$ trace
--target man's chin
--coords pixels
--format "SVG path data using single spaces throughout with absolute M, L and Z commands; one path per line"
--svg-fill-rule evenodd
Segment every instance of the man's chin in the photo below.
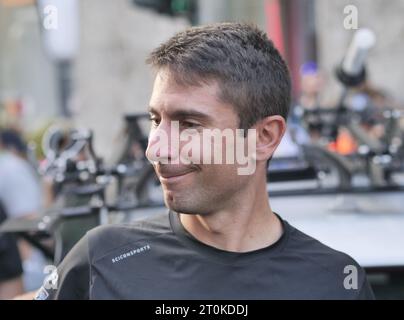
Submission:
M 190 206 L 187 206 L 183 204 L 179 204 L 171 203 L 166 202 L 166 207 L 172 211 L 183 214 L 190 215 L 205 215 L 208 213 L 203 212 L 199 209 L 194 208 Z
M 172 211 L 179 212 L 179 213 L 188 212 L 189 210 L 190 209 L 186 206 L 182 204 L 177 203 L 172 201 L 165 200 L 166 207 Z
M 177 197 L 171 194 L 168 194 L 164 196 L 164 201 L 167 208 L 173 211 L 186 214 L 200 214 L 198 208 L 197 210 L 194 206 L 188 205 L 185 201 L 180 199 L 180 197 Z

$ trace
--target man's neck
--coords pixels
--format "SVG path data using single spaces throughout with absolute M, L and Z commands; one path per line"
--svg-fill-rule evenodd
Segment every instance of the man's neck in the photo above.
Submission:
M 266 192 L 258 193 L 250 193 L 250 198 L 236 206 L 205 215 L 180 214 L 180 220 L 185 229 L 198 240 L 206 244 L 222 250 L 236 252 L 245 252 L 257 250 L 271 245 L 277 241 L 281 236 L 283 232 L 281 223 L 279 219 L 271 210 Z

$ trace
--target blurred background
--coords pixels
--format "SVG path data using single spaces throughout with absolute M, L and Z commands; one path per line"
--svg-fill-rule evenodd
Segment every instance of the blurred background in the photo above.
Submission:
M 164 211 L 159 187 L 143 156 L 144 144 L 147 139 L 147 108 L 154 76 L 145 62 L 148 53 L 175 33 L 189 26 L 224 21 L 252 22 L 267 32 L 289 65 L 293 83 L 293 103 L 289 122 L 291 130 L 267 174 L 277 186 L 267 191 L 274 193 L 273 207 L 292 224 L 327 244 L 350 254 L 367 268 L 378 299 L 404 298 L 404 190 L 403 186 L 404 36 L 404 0 L 324 0 L 0 0 L 0 131 L 2 135 L 0 147 L 0 203 L 4 212 L 2 237 L 6 237 L 0 258 L 10 254 L 13 243 L 17 244 L 24 276 L 18 281 L 18 260 L 0 275 L 0 298 L 8 298 L 40 287 L 45 275 L 43 266 L 58 262 L 85 231 L 99 224 L 133 220 Z M 355 33 L 361 29 L 369 29 L 375 43 L 366 55 L 366 76 L 361 77 L 361 70 L 342 79 L 335 72 L 343 61 Z M 17 186 L 13 196 L 11 185 Z

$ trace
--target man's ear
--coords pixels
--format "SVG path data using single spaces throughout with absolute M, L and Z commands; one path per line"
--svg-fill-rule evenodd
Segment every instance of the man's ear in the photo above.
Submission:
M 272 157 L 272 156 L 280 142 L 286 130 L 286 121 L 282 116 L 278 115 L 269 116 L 257 122 L 255 126 L 257 138 L 256 159 L 258 161 L 265 161 Z

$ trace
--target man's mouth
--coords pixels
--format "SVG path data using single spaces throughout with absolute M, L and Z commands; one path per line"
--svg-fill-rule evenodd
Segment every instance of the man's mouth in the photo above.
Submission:
M 195 172 L 196 170 L 192 168 L 188 168 L 179 170 L 163 169 L 158 169 L 157 167 L 157 174 L 159 178 L 162 183 L 175 182 L 180 180 L 191 173 Z

